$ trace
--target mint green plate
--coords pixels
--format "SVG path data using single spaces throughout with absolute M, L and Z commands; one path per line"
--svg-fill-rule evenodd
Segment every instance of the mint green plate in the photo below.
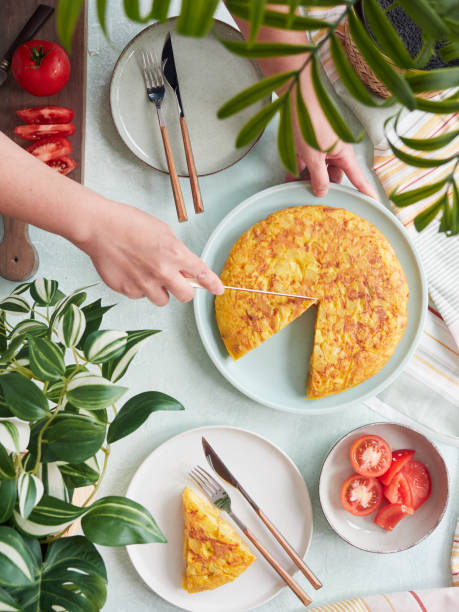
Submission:
M 244 201 L 222 220 L 210 237 L 201 256 L 216 273 L 220 272 L 234 243 L 243 232 L 273 212 L 292 206 L 305 205 L 324 205 L 346 209 L 373 223 L 390 241 L 404 269 L 410 290 L 408 323 L 404 335 L 387 364 L 375 375 L 354 388 L 326 398 L 311 400 L 305 399 L 305 386 L 309 360 L 312 348 L 316 314 L 316 307 L 311 308 L 284 329 L 236 362 L 230 357 L 222 341 L 216 324 L 213 295 L 206 291 L 197 290 L 194 302 L 195 317 L 200 336 L 209 356 L 222 375 L 240 391 L 257 402 L 278 410 L 306 414 L 318 414 L 343 408 L 364 400 L 379 393 L 401 373 L 418 344 L 427 308 L 427 288 L 419 257 L 409 236 L 395 216 L 381 204 L 351 188 L 332 184 L 327 195 L 322 198 L 313 197 L 309 183 L 299 182 L 279 185 L 260 192 Z

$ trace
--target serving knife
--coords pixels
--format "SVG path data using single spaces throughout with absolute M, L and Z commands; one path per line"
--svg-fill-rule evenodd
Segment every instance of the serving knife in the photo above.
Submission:
M 236 488 L 240 492 L 286 552 L 316 590 L 321 588 L 322 584 L 314 574 L 307 566 L 298 554 L 276 527 L 272 523 L 262 510 L 240 483 L 229 470 L 215 451 L 204 437 L 202 437 L 202 442 L 204 453 L 209 464 L 216 473 L 229 484 Z
M 0 87 L 6 81 L 11 63 L 12 57 L 17 47 L 33 38 L 33 37 L 38 30 L 46 21 L 54 11 L 54 8 L 43 4 L 40 4 L 26 23 L 14 41 L 9 48 L 4 56 L 0 61 Z
M 254 293 L 269 295 L 287 297 L 309 300 L 316 300 L 319 298 L 309 296 L 271 291 L 255 289 L 239 287 L 223 285 L 226 290 L 233 290 Z M 187 278 L 187 280 L 193 288 L 206 289 L 194 278 Z
M 184 147 L 194 205 L 195 213 L 200 213 L 204 211 L 192 150 L 182 101 L 180 91 L 173 50 L 171 36 L 169 32 L 163 47 L 161 60 L 164 76 L 171 87 L 174 91 L 176 97 L 179 114 L 179 119 Z

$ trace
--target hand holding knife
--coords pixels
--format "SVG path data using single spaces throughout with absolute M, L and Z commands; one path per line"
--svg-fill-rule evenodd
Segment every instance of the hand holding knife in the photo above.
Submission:
M 237 488 L 266 526 L 268 528 L 296 565 L 316 590 L 321 588 L 322 584 L 310 569 L 306 565 L 297 553 L 280 532 L 273 524 L 229 470 L 204 437 L 202 437 L 202 442 L 204 453 L 209 464 L 216 473 L 229 484 Z

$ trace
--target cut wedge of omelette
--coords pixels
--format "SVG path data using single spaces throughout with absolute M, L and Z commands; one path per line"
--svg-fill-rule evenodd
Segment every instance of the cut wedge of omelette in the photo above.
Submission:
M 184 589 L 191 593 L 214 589 L 232 581 L 245 571 L 256 558 L 231 525 L 221 517 L 218 509 L 190 488 L 186 488 L 182 494 L 184 521 L 184 556 L 186 567 L 182 579 L 182 585 Z
M 238 239 L 231 251 L 220 276 L 223 283 L 229 285 L 314 296 L 318 299 L 313 301 L 246 293 L 227 290 L 215 300 L 217 322 L 223 342 L 232 358 L 238 359 L 278 332 L 313 305 L 318 306 L 313 348 L 306 385 L 306 396 L 311 399 L 321 398 L 353 387 L 374 375 L 386 364 L 405 331 L 408 315 L 408 285 L 402 268 L 389 242 L 378 229 L 369 222 L 346 210 L 321 206 L 300 206 L 277 211 L 253 226 Z

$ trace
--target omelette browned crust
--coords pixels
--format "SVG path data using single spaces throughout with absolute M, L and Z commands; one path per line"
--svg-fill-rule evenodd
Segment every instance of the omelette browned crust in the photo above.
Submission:
M 184 519 L 184 555 L 186 566 L 182 579 L 183 588 L 191 593 L 213 589 L 235 580 L 256 558 L 231 525 L 221 517 L 218 509 L 212 505 L 190 488 L 186 488 L 182 495 Z
M 226 347 L 233 359 L 238 359 L 276 333 L 314 304 L 318 304 L 314 343 L 306 386 L 307 398 L 320 398 L 349 389 L 376 374 L 387 362 L 404 333 L 408 314 L 408 285 L 402 268 L 388 240 L 369 222 L 346 210 L 321 206 L 299 206 L 278 211 L 253 226 L 239 238 L 233 247 L 221 273 L 222 283 L 229 285 L 316 296 L 317 302 L 232 291 L 228 290 L 215 300 L 217 324 Z

